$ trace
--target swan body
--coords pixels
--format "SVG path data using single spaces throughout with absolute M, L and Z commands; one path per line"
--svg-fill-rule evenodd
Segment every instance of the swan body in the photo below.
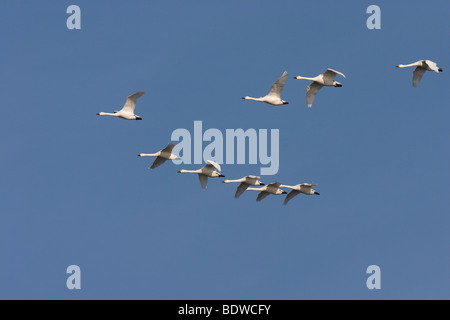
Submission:
M 240 179 L 232 180 L 224 180 L 223 183 L 240 183 L 237 189 L 235 194 L 235 198 L 239 198 L 250 186 L 264 186 L 265 184 L 258 180 L 261 177 L 257 176 L 250 175 Z
M 290 200 L 296 196 L 301 193 L 308 195 L 320 195 L 320 193 L 319 193 L 312 188 L 318 185 L 317 184 L 313 184 L 303 183 L 304 184 L 300 184 L 293 186 L 285 185 L 281 185 L 281 187 L 292 189 L 286 197 L 283 204 L 286 205 Z
M 400 64 L 396 66 L 399 68 L 416 67 L 413 73 L 413 86 L 416 87 L 418 86 L 420 82 L 425 71 L 431 71 L 438 72 L 438 73 L 443 71 L 443 69 L 438 67 L 436 63 L 432 61 L 428 60 L 419 60 L 419 61 L 406 65 Z
M 340 75 L 345 78 L 344 74 L 335 70 L 328 68 L 325 72 L 313 78 L 309 77 L 296 76 L 294 79 L 301 80 L 308 80 L 313 81 L 307 88 L 307 93 L 306 97 L 307 101 L 307 106 L 311 108 L 317 93 L 323 86 L 334 87 L 342 87 L 341 83 L 334 80 L 336 75 Z
M 157 157 L 150 168 L 150 169 L 154 169 L 158 167 L 168 160 L 182 160 L 181 158 L 176 155 L 172 153 L 173 147 L 174 149 L 174 144 L 170 143 L 165 148 L 155 153 L 151 154 L 140 153 L 138 156 L 143 157 Z
M 221 171 L 221 168 L 219 164 L 213 161 L 209 160 L 207 160 L 207 164 L 202 168 L 197 170 L 181 170 L 177 172 L 180 173 L 194 173 L 198 174 L 199 180 L 202 188 L 206 190 L 208 179 L 208 177 L 225 177 L 224 175 L 217 171 Z
M 260 188 L 250 188 L 252 187 L 247 188 L 247 190 L 251 190 L 260 191 L 256 200 L 258 202 L 262 200 L 271 194 L 276 195 L 287 194 L 287 192 L 281 189 L 280 188 L 281 184 L 280 182 L 277 182 L 266 185 Z
M 143 119 L 139 116 L 135 115 L 134 112 L 137 100 L 146 92 L 143 91 L 139 91 L 127 97 L 126 101 L 123 107 L 120 111 L 116 111 L 113 113 L 109 113 L 103 112 L 97 113 L 97 115 L 102 116 L 110 116 L 117 117 L 128 120 L 141 120 Z
M 269 104 L 277 106 L 282 105 L 288 104 L 288 102 L 281 99 L 281 94 L 288 75 L 287 71 L 285 71 L 280 78 L 278 78 L 276 82 L 274 82 L 269 93 L 266 96 L 258 98 L 255 98 L 247 96 L 243 97 L 243 99 L 247 100 L 251 100 L 268 103 Z

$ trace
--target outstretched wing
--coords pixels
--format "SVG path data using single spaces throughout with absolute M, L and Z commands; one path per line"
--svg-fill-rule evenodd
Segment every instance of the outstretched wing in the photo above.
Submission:
M 312 107 L 312 105 L 315 99 L 317 92 L 324 86 L 313 81 L 307 88 L 307 92 L 306 96 L 307 104 L 308 107 Z
M 269 195 L 271 193 L 265 192 L 267 191 L 263 191 L 259 193 L 257 198 L 256 200 L 257 202 L 261 201 Z
M 296 190 L 293 190 L 289 192 L 285 199 L 283 203 L 285 205 L 293 198 L 299 194 L 300 192 Z
M 430 60 L 426 60 L 424 61 L 427 66 L 432 70 L 436 72 L 439 72 L 439 69 L 436 63 Z
M 157 157 L 150 168 L 150 169 L 154 169 L 158 167 L 164 163 L 167 159 L 161 157 Z
M 249 186 L 250 185 L 244 182 L 242 182 L 238 187 L 236 191 L 235 196 L 236 199 L 240 197 L 247 189 Z
M 221 171 L 221 166 L 217 163 L 211 160 L 207 160 L 207 165 L 204 167 L 206 168 L 213 171 L 214 170 Z
M 122 109 L 122 111 L 132 113 L 134 113 L 134 111 L 136 104 L 137 100 L 146 92 L 142 91 L 139 91 L 127 97 L 125 104 Z
M 202 188 L 205 189 L 207 188 L 208 177 L 202 174 L 198 174 L 199 180 Z
M 331 69 L 328 68 L 326 72 L 323 73 L 324 80 L 327 81 L 333 81 L 336 75 L 338 75 L 338 74 L 344 77 L 345 79 L 345 75 L 342 73 L 335 70 Z
M 425 73 L 426 69 L 421 67 L 416 67 L 416 68 L 413 73 L 413 86 L 416 87 L 418 86 L 421 80 L 424 73 Z
M 171 154 L 173 150 L 175 145 L 173 143 L 169 143 L 163 150 L 160 151 L 163 153 L 167 153 Z
M 266 187 L 269 188 L 273 188 L 278 189 L 281 185 L 281 183 L 279 182 L 274 182 L 276 183 L 271 183 Z
M 278 98 L 280 98 L 285 83 L 287 79 L 288 75 L 287 71 L 285 71 L 280 78 L 279 77 L 275 83 L 274 82 L 271 89 L 268 95 L 274 96 Z

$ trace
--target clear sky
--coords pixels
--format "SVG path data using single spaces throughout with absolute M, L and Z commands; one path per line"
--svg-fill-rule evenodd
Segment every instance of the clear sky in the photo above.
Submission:
M 0 299 L 450 299 L 450 291 L 449 105 L 450 101 L 449 1 L 354 1 L 5 1 L 0 2 L 1 67 L 0 166 Z M 221 183 L 222 178 L 210 179 L 207 190 L 202 190 L 196 176 L 176 174 L 179 169 L 198 169 L 201 165 L 175 165 L 169 161 L 155 170 L 147 170 L 154 159 L 136 157 L 139 152 L 152 153 L 166 146 L 174 129 L 185 128 L 193 132 L 194 120 L 202 120 L 204 129 L 280 129 L 280 169 L 277 175 L 260 177 L 265 183 L 280 181 L 285 184 L 316 183 L 320 196 L 298 196 L 282 207 L 283 196 L 270 196 L 257 204 L 255 191 L 248 191 L 234 200 L 235 185 Z M 312 108 L 306 108 L 305 94 L 308 81 L 293 80 L 295 75 L 316 76 L 330 67 L 344 73 L 343 88 L 322 88 Z M 280 107 L 240 99 L 246 95 L 263 96 L 285 69 L 290 73 L 282 95 L 290 104 Z M 137 103 L 136 112 L 144 121 L 130 121 L 95 114 L 121 109 L 126 96 L 142 89 L 147 92 Z M 412 69 L 395 69 L 395 65 L 430 58 L 445 70 L 441 73 L 426 72 L 418 88 L 411 87 Z M 223 165 L 222 172 L 228 178 L 235 179 L 250 174 L 259 174 L 259 165 Z M 66 289 L 66 267 L 77 264 L 81 269 L 81 291 Z M 381 290 L 366 289 L 366 267 L 377 264 L 381 269 Z M 66 29 L 67 9 L 72 3 L 81 6 L 81 30 Z M 381 30 L 368 30 L 366 8 L 373 3 L 381 7 Z

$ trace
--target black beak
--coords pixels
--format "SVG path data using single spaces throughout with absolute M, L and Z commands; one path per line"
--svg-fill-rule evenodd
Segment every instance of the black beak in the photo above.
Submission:
M 283 191 L 282 194 L 287 194 L 287 192 L 285 191 Z
M 219 177 L 226 177 L 222 174 L 219 174 Z
M 142 120 L 142 118 L 140 117 L 136 117 L 136 120 Z
M 177 173 L 181 173 L 181 170 L 177 172 Z
M 283 101 L 283 105 L 288 104 L 290 103 L 286 101 Z
M 336 87 L 342 87 L 342 84 L 337 84 Z
M 317 192 L 313 192 L 315 193 L 314 194 L 319 195 L 321 194 Z
M 443 69 L 441 68 L 438 69 L 439 72 L 443 72 Z
M 264 186 L 266 184 L 261 182 L 260 181 L 260 185 Z

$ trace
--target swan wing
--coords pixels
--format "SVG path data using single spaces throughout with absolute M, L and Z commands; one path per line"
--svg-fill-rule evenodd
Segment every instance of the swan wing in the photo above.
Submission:
M 263 191 L 259 193 L 257 198 L 256 200 L 257 202 L 261 201 L 269 195 L 271 193 L 265 192 L 267 191 Z
M 150 168 L 150 169 L 154 169 L 162 165 L 167 159 L 161 157 L 157 157 Z
M 273 84 L 271 89 L 268 95 L 277 97 L 278 99 L 279 97 L 280 99 L 283 88 L 288 76 L 288 72 L 286 71 L 285 70 L 281 77 L 276 80 Z
M 163 150 L 161 150 L 162 153 L 166 153 L 171 154 L 173 150 L 175 145 L 173 143 L 169 143 Z
M 202 188 L 205 189 L 207 188 L 208 177 L 202 174 L 198 174 L 199 180 Z
M 336 75 L 338 75 L 338 74 L 344 77 L 345 79 L 345 75 L 342 73 L 338 71 L 331 69 L 328 68 L 326 72 L 323 73 L 323 77 L 325 81 L 333 81 Z
M 242 182 L 238 187 L 235 194 L 235 198 L 239 198 L 247 189 L 249 186 L 250 185 L 244 182 Z
M 428 60 L 425 60 L 425 64 L 432 70 L 436 72 L 439 72 L 439 69 L 436 63 L 432 61 Z
M 426 69 L 421 67 L 416 67 L 416 68 L 413 73 L 413 86 L 416 87 L 418 86 L 421 80 L 424 73 L 425 73 Z
M 317 186 L 317 184 L 314 184 L 304 183 L 300 185 L 302 186 L 313 187 Z
M 134 113 L 135 108 L 137 100 L 146 92 L 143 91 L 139 91 L 127 97 L 125 104 L 122 109 L 122 111 L 130 113 Z
M 300 192 L 296 190 L 293 190 L 289 192 L 285 199 L 283 203 L 285 205 L 293 198 L 299 194 L 300 194 Z
M 281 183 L 279 182 L 274 182 L 276 183 L 271 183 L 267 186 L 268 190 L 270 188 L 274 188 L 275 190 L 279 188 L 281 185 Z
M 312 105 L 315 99 L 317 92 L 324 86 L 316 82 L 312 82 L 307 88 L 307 92 L 306 96 L 307 104 L 308 107 L 312 107 Z
M 221 167 L 218 163 L 211 160 L 207 160 L 207 166 L 206 164 L 205 168 L 212 171 L 217 170 L 217 171 L 221 171 Z

